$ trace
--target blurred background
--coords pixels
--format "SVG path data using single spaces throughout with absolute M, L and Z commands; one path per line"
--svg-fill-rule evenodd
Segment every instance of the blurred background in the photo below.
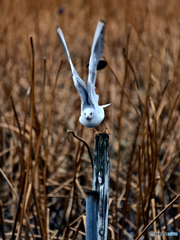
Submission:
M 93 157 L 94 139 L 94 130 L 83 127 L 79 122 L 80 110 L 80 98 L 72 80 L 70 67 L 62 48 L 56 29 L 59 25 L 63 31 L 73 63 L 80 77 L 86 82 L 88 74 L 88 65 L 94 33 L 99 20 L 103 19 L 106 23 L 105 40 L 103 57 L 107 62 L 107 67 L 97 73 L 96 90 L 101 105 L 111 102 L 111 106 L 105 109 L 106 115 L 105 122 L 111 133 L 110 140 L 110 157 L 111 165 L 108 239 L 136 239 L 146 225 L 180 193 L 180 80 L 180 4 L 178 0 L 145 1 L 141 0 L 122 1 L 114 0 L 87 1 L 79 0 L 58 1 L 42 0 L 37 1 L 1 0 L 0 5 L 0 109 L 0 213 L 1 230 L 0 237 L 4 239 L 85 239 L 85 189 L 91 190 L 93 176 L 89 154 L 83 143 L 70 135 L 68 142 L 67 129 L 71 130 L 86 141 Z M 180 200 L 177 200 L 151 225 L 141 239 L 151 239 L 148 232 L 177 232 L 180 236 Z M 97 129 L 102 132 L 105 125 L 101 124 Z M 162 239 L 174 239 L 169 236 Z

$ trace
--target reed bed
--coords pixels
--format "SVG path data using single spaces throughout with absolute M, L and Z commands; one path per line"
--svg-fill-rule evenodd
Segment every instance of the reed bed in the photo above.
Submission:
M 94 31 L 98 21 L 103 18 L 106 22 L 105 45 L 103 55 L 108 64 L 106 68 L 98 72 L 96 86 L 96 90 L 100 97 L 100 104 L 111 103 L 111 107 L 107 108 L 105 122 L 111 133 L 111 143 L 110 156 L 111 166 L 108 239 L 150 239 L 149 232 L 177 232 L 180 236 L 180 92 L 180 26 L 179 18 L 180 6 L 178 0 L 170 1 L 134 1 L 84 1 L 80 0 L 58 1 L 43 0 L 35 1 L 3 0 L 0 4 L 0 86 L 1 90 L 0 103 L 0 238 L 8 239 L 85 239 L 86 226 L 85 221 L 85 189 L 92 189 L 92 168 L 90 155 L 93 156 L 94 140 L 94 131 L 83 127 L 78 121 L 80 113 L 80 98 L 73 84 L 70 68 L 62 49 L 56 30 L 58 25 L 62 28 L 74 64 L 80 76 L 86 81 L 88 73 L 87 65 L 89 58 Z M 73 134 L 83 139 L 88 146 L 74 137 Z M 103 124 L 98 127 L 99 132 L 105 129 Z M 160 239 L 177 239 L 164 236 Z

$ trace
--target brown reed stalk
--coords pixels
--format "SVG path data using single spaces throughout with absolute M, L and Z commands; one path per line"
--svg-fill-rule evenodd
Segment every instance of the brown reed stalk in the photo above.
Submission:
M 126 186 L 126 190 L 124 196 L 125 199 L 123 204 L 122 211 L 122 216 L 121 231 L 123 231 L 125 224 L 126 217 L 125 219 L 127 209 L 128 201 L 130 190 L 130 186 L 133 173 L 133 171 L 135 167 L 136 163 L 137 165 L 138 154 L 134 159 L 134 160 L 132 164 L 130 162 L 129 164 L 127 176 L 127 178 L 126 182 L 127 182 Z
M 16 225 L 17 225 L 18 217 L 20 213 L 21 212 L 20 207 L 22 201 L 22 197 L 24 190 L 26 175 L 27 171 L 25 171 L 24 176 L 23 178 L 20 192 L 19 197 L 17 209 L 15 216 L 15 217 L 12 233 L 11 240 L 13 240 L 15 235 Z
M 23 183 L 21 190 L 20 195 L 19 201 L 18 202 L 18 206 L 15 219 L 13 230 L 11 239 L 15 238 L 14 237 L 15 232 L 16 228 L 17 220 L 20 208 L 21 200 L 22 195 L 24 187 L 24 185 Z M 3 176 L 7 182 L 16 198 L 17 201 L 18 199 L 18 196 L 15 190 L 9 180 L 5 174 L 2 170 L 1 168 L 0 171 Z M 25 216 L 27 223 L 27 224 L 32 234 L 32 238 L 34 239 L 33 233 L 31 227 L 26 213 L 25 212 Z M 25 177 L 26 173 L 25 171 L 23 182 L 24 183 L 25 181 Z M 19 229 L 20 231 L 20 228 Z M 18 233 L 19 235 L 19 232 Z
M 45 233 L 44 232 L 44 228 L 42 220 L 42 216 L 40 210 L 38 201 L 35 191 L 34 186 L 32 190 L 33 192 L 33 196 L 37 212 L 37 217 L 39 222 L 41 235 L 42 239 L 44 239 Z
M 68 237 L 69 229 L 70 219 L 73 207 L 74 199 L 75 188 L 76 186 L 74 180 L 72 183 L 71 189 L 69 193 L 69 197 L 70 197 L 68 202 L 66 214 L 68 214 L 67 219 L 67 223 L 62 235 L 62 240 L 66 240 Z M 76 167 L 75 168 L 76 170 Z
M 161 189 L 161 193 L 163 208 L 165 207 L 164 202 L 164 192 L 162 180 L 162 175 L 159 162 L 158 159 L 158 147 L 157 130 L 157 113 L 155 107 L 155 106 L 152 99 L 150 97 L 150 103 L 153 111 L 154 119 L 154 145 L 155 157 L 155 161 L 156 161 L 160 176 L 160 183 Z M 167 223 L 166 218 L 166 214 L 164 211 L 163 217 L 164 215 L 164 220 L 166 228 L 166 232 L 167 230 Z M 156 164 L 155 167 L 156 169 Z M 150 202 L 150 199 L 149 200 Z M 168 239 L 168 236 L 167 237 Z
M 139 145 L 139 152 L 138 157 L 139 155 L 138 160 L 139 160 L 138 163 L 138 171 L 139 175 L 138 173 L 139 181 L 139 191 L 140 201 L 142 214 L 144 226 L 146 226 L 147 222 L 146 212 L 145 211 L 145 207 L 143 195 L 142 190 L 142 168 L 143 164 L 142 155 L 142 149 Z M 144 238 L 148 239 L 147 233 L 146 232 L 146 237 Z
M 158 149 L 160 149 L 162 143 L 165 137 L 165 135 L 167 132 L 167 130 L 169 126 L 172 116 L 173 113 L 178 102 L 179 96 L 180 98 L 180 93 L 178 92 L 175 97 L 174 100 L 170 114 L 168 121 L 160 137 L 160 139 L 158 143 Z
M 63 215 L 61 218 L 61 221 L 59 225 L 59 229 L 56 235 L 56 239 L 58 240 L 59 234 L 61 233 L 62 229 L 63 222 L 65 221 L 66 213 L 68 208 L 68 204 L 70 200 L 71 196 L 71 191 L 69 191 L 69 194 L 67 199 L 66 200 L 64 208 Z
M 77 236 L 78 234 L 83 221 L 83 218 L 81 218 L 78 224 L 74 235 L 73 234 L 72 240 L 76 240 L 77 238 Z
M 141 118 L 141 116 L 138 110 L 135 105 L 132 101 L 127 92 L 123 86 L 123 85 L 113 69 L 110 63 L 111 62 L 108 62 L 107 58 L 105 58 L 108 63 L 108 65 L 112 74 L 115 76 L 115 80 L 116 79 L 118 84 L 121 88 L 122 92 L 124 92 L 124 94 L 127 98 L 129 102 L 130 102 L 134 109 L 137 115 L 139 120 L 143 120 Z
M 32 183 L 34 183 L 35 176 L 36 170 L 36 168 L 38 164 L 38 160 L 40 151 L 40 147 L 43 133 L 44 127 L 44 120 L 45 116 L 44 118 L 45 104 L 44 100 L 45 96 L 45 87 L 46 71 L 46 58 L 44 58 L 44 70 L 43 85 L 42 101 L 42 111 L 43 115 L 41 123 L 41 130 L 39 135 L 38 138 L 36 150 L 35 161 L 35 163 L 32 176 Z
M 135 70 L 134 69 L 132 62 L 129 60 L 126 54 L 125 49 L 123 51 L 123 55 L 126 60 L 128 65 L 134 76 L 134 83 L 136 84 L 134 84 L 136 92 L 137 92 L 139 100 L 139 105 L 141 113 L 142 116 L 143 111 L 142 106 L 145 107 L 144 101 L 143 100 L 139 91 L 139 85 Z
M 32 192 L 34 197 L 35 203 L 35 204 L 37 211 L 38 215 L 37 213 L 38 220 L 40 224 L 41 235 L 44 240 L 45 235 L 44 230 L 42 223 L 42 217 L 40 212 L 39 203 L 38 203 L 34 188 L 34 183 L 36 171 L 36 169 L 38 165 L 39 161 L 40 147 L 43 133 L 44 127 L 44 118 L 45 104 L 44 100 L 45 96 L 45 88 L 46 70 L 46 58 L 44 58 L 44 70 L 43 85 L 42 102 L 42 111 L 43 115 L 41 123 L 41 130 L 39 135 L 38 135 L 36 151 L 35 160 L 34 168 L 32 174 L 32 183 L 30 189 L 30 195 L 29 199 L 31 199 Z M 30 205 L 30 200 L 28 205 L 29 207 Z M 35 110 L 35 105 L 34 108 Z
M 35 170 L 37 166 L 36 165 L 37 163 L 38 167 L 37 172 L 39 173 L 40 171 L 40 164 L 39 159 L 41 159 L 40 156 L 41 143 L 43 135 L 45 119 L 45 88 L 46 78 L 47 66 L 47 62 L 46 57 L 44 57 L 43 66 L 43 78 L 42 95 L 42 107 L 41 105 L 42 111 L 41 128 L 41 129 L 37 145 L 37 150 L 35 158 L 35 163 L 33 177 L 33 181 L 34 183 L 35 175 Z M 40 188 L 41 176 L 43 179 L 43 175 L 42 177 L 41 174 L 38 174 L 38 186 L 40 190 Z M 40 207 L 39 207 L 42 214 L 41 201 L 40 203 Z M 40 215 L 38 215 L 39 217 L 39 221 L 41 221 L 40 219 Z M 39 196 L 41 199 L 40 193 Z
M 155 206 L 156 208 L 155 204 L 155 200 L 153 197 L 151 200 L 152 211 L 152 215 L 153 219 L 154 219 L 156 215 L 156 211 Z M 157 232 L 157 226 L 155 222 L 153 224 L 153 231 L 156 232 Z
M 30 134 L 28 150 L 27 165 L 27 171 L 25 183 L 24 190 L 24 194 L 21 211 L 20 219 L 20 223 L 18 235 L 18 239 L 20 240 L 21 238 L 21 234 L 23 221 L 24 209 L 26 201 L 26 195 L 28 187 L 29 179 L 30 168 L 31 164 L 32 152 L 32 129 L 33 125 L 34 109 L 34 50 L 33 39 L 31 36 L 30 38 L 31 51 L 32 57 L 31 75 L 32 84 L 31 82 L 31 110 L 30 127 Z
M 31 233 L 32 239 L 35 240 L 35 235 L 34 237 L 33 231 L 31 227 L 31 226 L 28 216 L 26 212 L 24 212 L 25 217 L 27 222 L 27 225 Z M 29 232 L 25 233 L 25 237 L 27 240 L 28 236 L 28 233 Z M 26 209 L 25 208 L 25 210 L 26 210 Z M 27 227 L 26 228 L 27 230 Z
M 21 176 L 23 176 L 25 169 L 24 155 L 25 141 L 26 124 L 27 116 L 27 108 L 30 91 L 30 88 L 29 88 L 26 94 L 25 103 L 24 110 L 24 114 L 23 129 L 22 144 L 22 154 L 23 160 L 21 164 L 22 164 L 21 167 Z
M 164 209 L 148 224 L 139 235 L 135 240 L 138 240 L 144 233 L 153 223 L 153 222 L 157 220 L 157 218 L 158 218 L 172 205 L 175 201 L 179 199 L 180 195 L 179 193 Z
M 160 177 L 160 181 L 161 193 L 162 205 L 163 209 L 165 208 L 165 204 L 164 193 L 165 190 L 163 185 L 164 179 L 163 179 L 161 167 L 159 161 L 157 161 L 157 166 L 159 173 Z M 167 219 L 166 212 L 163 213 L 165 214 L 163 214 L 165 226 L 166 232 L 168 232 Z
M 117 225 L 117 221 L 118 203 L 118 197 L 119 189 L 118 191 L 119 179 L 119 170 L 121 154 L 121 135 L 122 121 L 123 111 L 124 95 L 124 91 L 122 91 L 120 103 L 119 116 L 119 121 L 118 132 L 119 130 L 118 139 L 118 150 L 117 161 L 116 178 L 116 187 L 115 204 L 115 213 L 116 217 L 114 223 L 114 227 L 116 230 Z M 128 66 L 127 61 L 125 61 L 125 70 L 124 77 L 122 85 L 123 90 L 125 88 L 126 80 L 127 80 Z M 127 38 L 126 43 L 126 47 L 127 57 L 128 55 L 128 51 L 130 36 L 131 32 L 131 28 L 132 27 L 128 26 Z M 121 231 L 121 235 L 120 239 L 122 239 L 123 235 L 123 228 Z M 124 215 L 123 217 L 125 217 Z
M 80 144 L 82 140 L 81 138 L 80 138 L 77 145 L 74 159 L 74 165 L 73 169 L 74 168 L 73 172 L 74 172 L 73 180 L 70 192 L 72 192 L 71 197 L 72 195 L 72 200 L 70 201 L 69 212 L 68 216 L 67 217 L 67 227 L 66 227 L 64 232 L 63 233 L 62 239 L 64 240 L 68 237 L 69 229 L 70 219 L 72 212 L 75 196 L 76 190 L 77 189 L 76 185 L 76 181 L 78 170 L 78 163 L 80 162 L 79 155 L 78 157 L 80 150 Z M 81 130 L 81 135 L 79 136 L 82 136 L 83 131 L 84 127 L 82 125 Z
M 15 119 L 17 123 L 19 130 L 19 132 L 20 134 L 19 133 L 21 145 L 22 147 L 22 138 L 21 127 L 19 121 L 17 112 L 14 104 L 13 97 L 12 96 L 10 97 L 12 106 L 14 113 Z M 21 157 L 20 159 L 22 160 Z M 22 158 L 22 155 L 21 156 Z
M 44 170 L 44 174 L 43 178 L 44 184 L 44 219 L 45 217 L 44 223 L 44 227 L 45 235 L 46 235 L 45 239 L 47 239 L 47 228 L 46 230 L 47 224 L 47 213 L 46 202 L 47 196 L 46 189 L 47 173 L 47 162 L 48 154 L 49 148 L 48 150 L 49 144 L 49 136 L 50 132 L 51 116 L 52 108 L 54 96 L 55 91 L 57 83 L 57 82 L 62 65 L 63 62 L 61 60 L 60 62 L 57 74 L 55 80 L 50 101 L 50 105 L 48 117 L 48 125 L 47 130 L 46 147 L 45 157 Z
M 5 240 L 4 226 L 3 212 L 2 210 L 3 204 L 0 198 L 0 223 L 1 229 L 2 239 Z
M 21 144 L 20 149 L 20 154 L 21 170 L 21 176 L 20 180 L 21 178 L 22 180 L 24 168 L 24 152 L 23 148 L 24 148 L 23 142 L 22 131 L 18 117 L 18 116 L 15 105 L 13 99 L 12 95 L 10 98 L 11 98 L 11 103 L 13 108 L 15 119 L 17 123 L 19 131 L 19 135 Z
M 32 71 L 31 75 L 32 81 L 31 92 L 32 90 L 31 101 L 31 109 L 32 123 L 32 127 L 30 124 L 30 135 L 33 128 L 34 128 L 36 133 L 35 137 L 35 142 L 37 142 L 37 138 L 36 135 L 40 134 L 39 133 L 39 129 L 37 115 L 35 105 L 35 85 L 36 87 L 35 80 L 35 54 L 33 40 L 34 39 L 30 38 L 31 42 L 32 61 Z M 32 183 L 29 183 L 27 189 L 26 199 L 24 211 L 25 213 L 25 215 L 29 216 L 31 200 L 32 198 L 32 190 L 31 192 L 32 187 Z M 31 170 L 30 172 L 32 175 L 32 163 L 33 145 L 33 141 L 30 142 L 32 143 L 29 146 L 31 147 L 30 154 L 30 161 L 31 165 L 30 166 Z M 25 233 L 25 237 L 27 240 L 28 236 L 28 228 L 26 224 Z M 31 229 L 30 230 L 32 233 Z M 32 137 L 31 139 L 32 140 Z
M 163 89 L 159 98 L 159 101 L 158 101 L 156 109 L 158 109 L 162 100 L 163 97 L 171 81 L 172 80 L 168 80 Z M 160 113 L 159 114 L 160 116 Z
M 32 182 L 29 189 L 29 198 L 28 198 L 26 206 L 27 212 L 29 212 L 31 201 L 32 195 L 32 189 L 34 189 L 34 182 L 36 170 L 38 163 L 40 147 L 42 137 L 44 126 L 44 106 L 42 107 L 43 115 L 42 123 L 40 133 L 39 130 L 40 127 L 39 122 L 36 111 L 35 102 L 33 102 L 34 118 L 35 126 L 37 147 L 36 150 L 35 161 L 34 168 L 32 174 Z M 46 59 L 44 59 L 44 71 L 43 86 L 42 103 L 43 106 L 44 104 L 44 90 L 45 86 L 46 70 Z M 38 214 L 38 218 L 41 228 L 42 238 L 44 238 L 44 232 L 42 228 L 41 221 L 41 216 L 42 215 Z M 36 203 L 37 211 L 39 214 L 39 207 L 37 202 Z M 25 236 L 29 235 L 28 234 L 28 230 L 26 227 L 26 231 Z M 34 195 L 36 193 L 34 192 L 33 192 Z M 34 197 L 35 199 L 37 198 L 35 197 Z M 35 95 L 34 98 L 35 100 Z

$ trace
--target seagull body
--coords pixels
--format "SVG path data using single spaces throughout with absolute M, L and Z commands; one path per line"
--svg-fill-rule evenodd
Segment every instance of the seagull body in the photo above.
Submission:
M 80 123 L 85 126 L 89 128 L 94 128 L 98 126 L 103 120 L 105 116 L 104 109 L 104 108 L 109 106 L 111 104 L 108 104 L 101 106 L 98 105 L 99 96 L 95 93 L 95 88 L 96 74 L 98 63 L 101 57 L 103 49 L 104 38 L 104 23 L 101 21 L 99 21 L 96 29 L 93 41 L 90 59 L 89 66 L 89 73 L 88 77 L 87 86 L 86 86 L 85 82 L 81 79 L 75 69 L 71 60 L 70 56 L 65 40 L 62 30 L 59 28 L 57 29 L 63 49 L 69 62 L 71 68 L 73 81 L 76 88 L 80 96 L 81 100 L 81 115 L 79 119 Z

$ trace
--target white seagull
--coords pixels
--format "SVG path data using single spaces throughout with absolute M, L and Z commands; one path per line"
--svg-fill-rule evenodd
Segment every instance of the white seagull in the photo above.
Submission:
M 95 92 L 95 88 L 96 74 L 98 63 L 101 57 L 103 49 L 104 37 L 104 23 L 101 21 L 99 21 L 96 29 L 93 41 L 90 59 L 89 66 L 89 73 L 88 77 L 87 86 L 86 86 L 85 82 L 81 79 L 75 69 L 71 60 L 70 56 L 65 40 L 63 33 L 60 27 L 57 29 L 63 49 L 69 62 L 71 68 L 73 81 L 76 88 L 80 96 L 81 100 L 81 115 L 79 119 L 80 123 L 85 126 L 89 128 L 94 128 L 98 126 L 103 120 L 105 116 L 104 109 L 104 108 L 109 106 L 111 104 L 108 104 L 100 106 L 98 104 L 99 97 Z

